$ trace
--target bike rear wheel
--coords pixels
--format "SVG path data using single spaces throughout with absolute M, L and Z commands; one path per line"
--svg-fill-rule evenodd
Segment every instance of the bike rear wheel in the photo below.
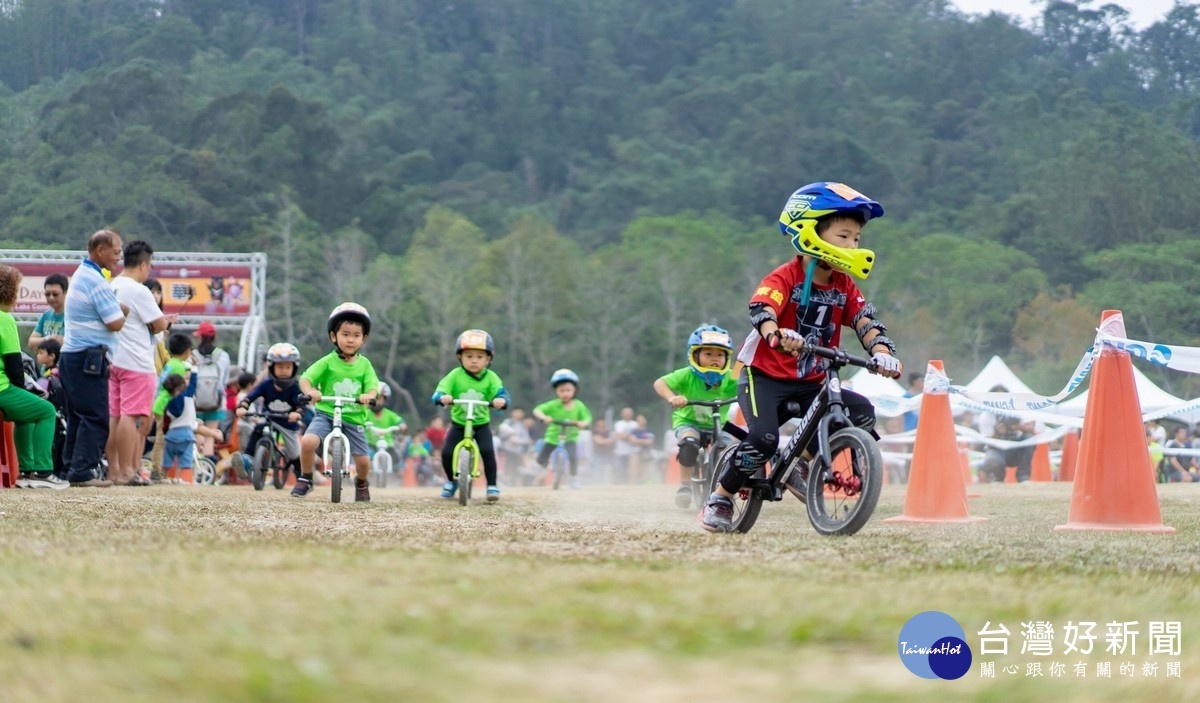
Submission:
M 252 475 L 252 483 L 256 491 L 260 491 L 264 488 L 267 471 L 270 469 L 271 449 L 269 442 L 259 442 L 256 446 L 253 457 L 251 469 Z
M 712 478 L 719 455 L 716 447 L 707 447 L 698 459 L 697 467 L 693 470 L 693 474 L 690 480 L 692 502 L 695 507 L 702 509 L 707 501 L 708 496 L 711 492 Z
M 342 488 L 342 477 L 345 466 L 344 446 L 341 441 L 335 440 L 329 446 L 331 490 L 331 502 L 340 504 Z
M 819 460 L 815 460 L 809 475 L 807 490 L 807 504 L 809 519 L 815 529 L 822 535 L 852 535 L 861 529 L 871 517 L 878 501 L 882 482 L 882 460 L 880 451 L 873 437 L 867 431 L 854 427 L 848 427 L 835 432 L 829 439 L 832 466 L 821 466 Z
M 276 461 L 272 469 L 272 480 L 273 484 L 276 489 L 283 489 L 286 485 L 290 465 L 286 457 L 280 453 L 276 455 Z
M 206 485 L 212 485 L 215 481 L 215 464 L 206 456 L 201 455 L 195 460 L 193 470 L 193 482 L 197 484 Z
M 456 469 L 455 474 L 457 477 L 459 502 L 461 506 L 466 506 L 470 498 L 471 486 L 472 482 L 471 475 L 471 470 L 474 458 L 472 451 L 468 447 L 464 447 L 458 450 L 456 457 Z
M 732 531 L 746 533 L 751 529 L 757 520 L 761 511 L 763 498 L 758 490 L 750 488 L 743 488 L 733 499 Z M 716 463 L 709 485 L 710 493 L 715 491 L 719 484 L 720 477 L 725 470 L 737 470 L 731 467 L 732 460 L 738 445 L 733 444 L 722 451 Z M 753 477 L 762 478 L 766 474 L 761 467 Z M 707 502 L 708 496 L 705 496 L 702 506 Z

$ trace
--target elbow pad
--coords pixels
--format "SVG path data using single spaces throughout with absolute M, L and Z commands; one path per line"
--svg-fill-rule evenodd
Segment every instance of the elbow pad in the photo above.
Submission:
M 877 330 L 881 337 L 888 330 L 883 323 L 875 319 L 870 319 L 860 328 L 856 326 L 855 331 L 861 343 L 866 347 L 867 343 L 867 338 L 872 330 Z
M 762 323 L 769 320 L 777 322 L 775 311 L 769 306 L 764 303 L 751 303 L 749 307 L 751 324 L 757 332 Z

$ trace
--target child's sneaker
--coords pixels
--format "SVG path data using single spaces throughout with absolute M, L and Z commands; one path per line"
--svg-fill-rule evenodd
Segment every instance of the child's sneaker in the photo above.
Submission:
M 457 482 L 452 480 L 447 480 L 443 485 L 440 496 L 445 499 L 452 499 L 455 495 L 457 488 Z
M 490 503 L 499 501 L 500 497 L 500 489 L 496 486 L 488 486 L 486 490 L 486 500 Z
M 688 486 L 680 486 L 675 495 L 675 504 L 682 509 L 686 509 L 690 507 L 691 503 L 691 488 Z
M 732 528 L 733 503 L 730 499 L 716 493 L 712 493 L 701 515 L 701 527 L 710 532 L 730 532 Z
M 47 488 L 56 490 L 60 490 L 68 488 L 70 484 L 62 479 L 56 476 L 51 472 L 29 472 L 25 488 Z
M 309 478 L 301 478 L 297 479 L 290 496 L 301 498 L 306 496 L 312 490 L 313 486 L 312 482 Z
M 355 481 L 355 502 L 370 502 L 369 483 L 365 480 L 360 480 L 356 478 Z
M 570 483 L 570 489 L 581 489 L 582 485 L 578 477 L 572 477 Z

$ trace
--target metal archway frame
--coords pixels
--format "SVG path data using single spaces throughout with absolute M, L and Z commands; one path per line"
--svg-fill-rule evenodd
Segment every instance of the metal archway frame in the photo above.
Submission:
M 257 369 L 256 351 L 266 343 L 268 332 L 265 317 L 265 292 L 267 257 L 264 253 L 154 252 L 154 270 L 185 270 L 189 267 L 243 267 L 249 270 L 249 306 L 246 312 L 180 312 L 178 326 L 195 329 L 202 322 L 209 322 L 218 330 L 236 332 L 239 336 L 237 364 L 246 370 Z M 0 249 L 0 262 L 16 267 L 29 277 L 28 271 L 37 271 L 36 277 L 44 277 L 51 268 L 70 277 L 86 255 L 86 251 Z M 12 315 L 21 326 L 33 326 L 42 313 L 15 310 Z M 173 311 L 168 303 L 167 312 Z

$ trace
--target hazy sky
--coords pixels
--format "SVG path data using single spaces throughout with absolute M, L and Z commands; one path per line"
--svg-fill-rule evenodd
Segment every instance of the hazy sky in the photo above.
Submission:
M 985 14 L 993 10 L 1020 17 L 1025 21 L 1039 16 L 1046 3 L 1032 0 L 952 0 L 952 3 L 965 12 Z M 1090 7 L 1098 7 L 1109 2 L 1122 6 L 1130 11 L 1130 21 L 1135 28 L 1141 29 L 1162 18 L 1175 4 L 1175 0 L 1096 0 Z

